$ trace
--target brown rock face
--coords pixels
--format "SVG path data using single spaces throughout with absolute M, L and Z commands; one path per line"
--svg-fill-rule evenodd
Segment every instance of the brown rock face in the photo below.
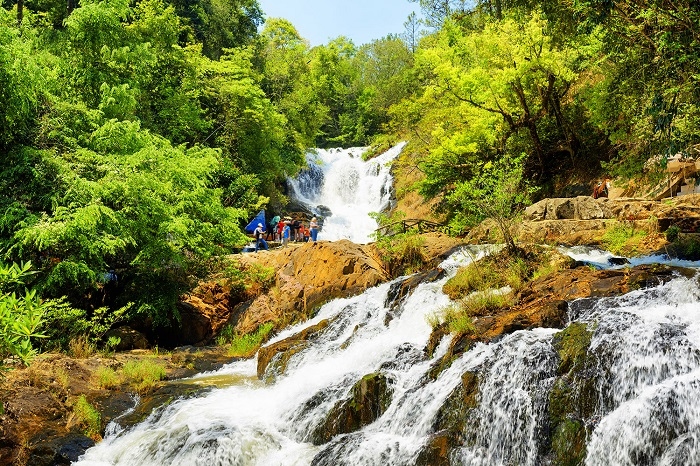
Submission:
M 181 339 L 186 343 L 197 344 L 211 340 L 226 323 L 231 323 L 239 334 L 251 333 L 264 323 L 273 322 L 279 328 L 293 322 L 306 319 L 314 310 L 331 299 L 355 295 L 388 279 L 381 262 L 375 258 L 373 248 L 355 244 L 346 240 L 330 242 L 305 243 L 287 248 L 240 255 L 239 260 L 244 264 L 255 263 L 275 270 L 275 285 L 271 291 L 247 302 L 241 303 L 239 297 L 234 295 L 225 281 L 203 283 L 181 301 L 182 331 Z
M 652 219 L 662 233 L 671 225 L 676 225 L 684 232 L 700 232 L 700 195 L 688 195 L 657 201 L 642 199 L 619 198 L 615 199 L 601 198 L 596 200 L 589 196 L 580 196 L 573 198 L 564 198 L 544 199 L 526 208 L 523 217 L 523 222 L 517 226 L 516 236 L 522 241 L 537 242 L 555 241 L 561 244 L 598 244 L 601 235 L 616 221 L 627 222 L 640 229 L 649 228 Z M 487 224 L 474 230 L 469 236 L 474 240 L 486 242 L 490 229 Z
M 476 332 L 473 338 L 482 341 L 488 341 L 501 335 L 520 330 L 540 327 L 547 328 L 563 328 L 567 320 L 568 301 L 586 297 L 603 297 L 620 295 L 636 289 L 656 285 L 672 279 L 676 272 L 684 273 L 684 269 L 660 265 L 643 265 L 627 269 L 594 271 L 584 265 L 530 283 L 516 298 L 516 305 L 494 315 L 482 316 L 475 319 Z

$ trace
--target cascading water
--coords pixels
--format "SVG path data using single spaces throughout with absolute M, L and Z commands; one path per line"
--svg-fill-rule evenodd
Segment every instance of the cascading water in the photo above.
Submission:
M 319 149 L 307 156 L 308 168 L 300 173 L 297 178 L 288 181 L 292 197 L 304 204 L 313 212 L 323 218 L 323 227 L 318 239 L 333 240 L 345 238 L 357 243 L 366 243 L 370 241 L 370 236 L 377 228 L 377 222 L 368 215 L 372 212 L 381 212 L 389 206 L 392 181 L 389 164 L 403 149 L 406 143 L 400 143 L 384 153 L 368 161 L 363 161 L 361 155 L 367 148 L 335 149 Z
M 448 350 L 449 338 L 443 339 L 430 359 L 423 353 L 431 330 L 425 318 L 450 303 L 440 289 L 455 268 L 472 260 L 470 254 L 458 253 L 441 265 L 449 272 L 438 281 L 420 284 L 400 305 L 392 301 L 392 291 L 403 279 L 381 285 L 353 298 L 335 300 L 322 307 L 314 319 L 281 332 L 271 344 L 327 319 L 329 324 L 286 362 L 286 370 L 267 385 L 257 381 L 255 360 L 237 361 L 217 373 L 236 375 L 237 385 L 214 390 L 198 398 L 176 401 L 125 432 L 113 429 L 103 442 L 87 452 L 78 464 L 82 466 L 113 465 L 395 465 L 429 464 L 419 457 L 441 426 L 447 409 L 464 402 L 465 394 L 459 392 L 467 374 L 473 374 L 479 387 L 472 406 L 457 409 L 462 429 L 449 458 L 451 464 L 480 466 L 561 464 L 552 459 L 551 393 L 558 380 L 559 357 L 555 348 L 556 329 L 520 330 L 488 344 L 479 343 L 458 357 L 436 376 L 430 374 Z M 586 426 L 584 463 L 589 466 L 658 464 L 670 466 L 700 464 L 700 336 L 700 289 L 696 278 L 679 277 L 653 288 L 634 291 L 621 297 L 575 301 L 570 306 L 571 322 L 586 327 L 591 335 L 586 354 L 590 361 L 584 374 L 592 388 L 594 412 L 582 421 Z M 385 376 L 391 400 L 376 420 L 353 432 L 319 440 L 318 434 L 337 405 L 350 399 L 354 385 L 369 373 Z M 604 263 L 599 252 L 576 251 L 579 260 Z

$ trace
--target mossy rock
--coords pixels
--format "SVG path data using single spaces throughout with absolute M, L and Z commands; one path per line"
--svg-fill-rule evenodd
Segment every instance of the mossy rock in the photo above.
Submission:
M 325 421 L 314 430 L 311 439 L 314 444 L 319 445 L 327 442 L 337 435 L 355 432 L 379 418 L 386 410 L 391 402 L 391 393 L 386 376 L 380 373 L 372 373 L 364 376 L 350 389 L 350 397 L 337 403 L 328 414 Z
M 586 452 L 586 428 L 582 421 L 571 419 L 565 419 L 557 425 L 553 432 L 552 441 L 552 450 L 554 454 L 555 464 L 562 466 L 576 466 L 583 463 Z
M 591 342 L 592 332 L 587 329 L 587 324 L 577 322 L 571 324 L 566 328 L 554 336 L 552 344 L 559 354 L 560 362 L 557 372 L 558 375 L 563 375 L 567 373 L 580 371 L 585 363 L 588 348 Z
M 557 372 L 558 376 L 553 385 L 549 395 L 549 416 L 552 435 L 551 440 L 551 453 L 554 465 L 569 466 L 580 465 L 586 454 L 586 419 L 590 419 L 595 413 L 599 401 L 591 367 L 595 365 L 588 351 L 591 343 L 592 333 L 584 323 L 575 322 L 556 334 L 553 339 L 553 346 L 557 350 L 560 360 Z

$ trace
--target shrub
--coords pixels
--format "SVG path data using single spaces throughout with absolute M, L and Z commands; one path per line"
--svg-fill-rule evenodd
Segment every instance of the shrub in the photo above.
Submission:
M 106 389 L 112 389 L 117 387 L 120 383 L 120 379 L 115 370 L 111 368 L 102 366 L 96 370 L 95 375 L 99 387 Z
M 676 225 L 672 225 L 667 229 L 665 233 L 666 239 L 670 242 L 674 242 L 678 239 L 680 232 L 680 228 Z
M 223 332 L 217 338 L 217 343 L 222 344 L 230 343 L 228 352 L 229 356 L 236 357 L 249 357 L 253 356 L 262 343 L 270 333 L 274 326 L 273 322 L 268 322 L 258 327 L 254 333 L 243 335 L 234 333 L 230 327 L 225 328 Z
M 83 428 L 86 435 L 96 440 L 100 440 L 101 422 L 101 417 L 99 412 L 89 403 L 84 395 L 80 395 L 75 402 L 73 409 L 73 414 L 77 423 Z
M 624 252 L 631 253 L 635 251 L 639 243 L 647 234 L 644 230 L 636 229 L 632 222 L 628 223 L 617 223 L 605 232 L 602 238 L 602 243 L 605 248 L 614 254 L 620 254 Z
M 456 334 L 466 334 L 474 332 L 474 325 L 472 316 L 469 314 L 467 309 L 460 305 L 453 305 L 448 307 L 444 311 L 444 320 L 447 324 L 450 332 Z
M 128 383 L 139 393 L 144 393 L 152 389 L 158 381 L 162 380 L 166 374 L 165 367 L 160 363 L 146 359 L 138 361 L 130 361 L 126 362 L 120 371 L 124 381 Z
M 75 358 L 80 359 L 85 359 L 91 356 L 96 353 L 96 346 L 85 336 L 79 336 L 74 338 L 69 342 L 68 349 L 70 355 Z
M 263 266 L 259 264 L 241 264 L 237 262 L 233 262 L 224 269 L 222 273 L 223 277 L 228 280 L 228 283 L 231 288 L 231 296 L 236 298 L 240 301 L 244 301 L 255 298 L 271 288 L 275 282 L 275 272 L 274 268 Z
M 6 265 L 0 262 L 0 373 L 8 368 L 3 364 L 7 360 L 17 360 L 27 366 L 36 353 L 31 340 L 45 336 L 38 331 L 43 322 L 45 312 L 54 302 L 41 300 L 35 290 L 25 290 L 23 294 L 19 294 L 18 290 L 23 287 L 28 277 L 33 274 L 30 263 Z

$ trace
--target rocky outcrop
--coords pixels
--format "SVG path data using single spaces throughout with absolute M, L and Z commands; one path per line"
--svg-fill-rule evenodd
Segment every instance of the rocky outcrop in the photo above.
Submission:
M 552 243 L 574 245 L 599 245 L 605 232 L 621 222 L 636 229 L 653 233 L 664 232 L 672 225 L 677 226 L 681 232 L 700 232 L 700 195 L 687 195 L 658 201 L 642 199 L 621 198 L 613 199 L 604 198 L 594 199 L 590 196 L 544 199 L 526 208 L 521 221 L 513 224 L 512 233 L 520 242 L 537 243 Z M 486 221 L 470 231 L 467 237 L 470 242 L 489 242 L 500 241 L 497 227 L 493 221 Z M 646 244 L 639 248 L 649 252 L 657 250 L 666 244 L 665 238 L 661 235 L 651 235 Z
M 594 368 L 595 363 L 588 354 L 592 334 L 583 323 L 574 323 L 554 336 L 553 345 L 559 356 L 559 364 L 557 370 L 557 377 L 550 392 L 548 408 L 551 431 L 551 454 L 558 465 L 573 466 L 581 463 L 585 456 L 586 438 L 591 427 L 585 423 L 595 414 L 598 399 L 594 379 L 587 375 Z
M 461 382 L 449 396 L 438 412 L 433 427 L 435 433 L 421 450 L 416 461 L 417 466 L 428 466 L 449 465 L 449 454 L 452 449 L 463 444 L 467 424 L 470 418 L 469 413 L 478 406 L 479 383 L 478 374 L 471 372 L 464 372 Z M 477 429 L 478 426 L 471 426 Z
M 310 341 L 329 325 L 329 320 L 325 319 L 318 323 L 310 326 L 295 334 L 289 337 L 261 348 L 258 352 L 257 369 L 258 378 L 262 379 L 268 382 L 274 381 L 277 376 L 284 373 L 288 362 L 293 355 L 301 351 L 307 347 Z
M 126 362 L 146 359 L 162 365 L 169 379 L 188 377 L 198 372 L 216 369 L 232 359 L 220 348 L 188 348 L 177 349 L 167 354 L 139 351 L 109 355 L 98 355 L 85 359 L 74 359 L 67 356 L 54 354 L 40 355 L 29 368 L 16 368 L 0 379 L 0 464 L 47 466 L 70 464 L 95 442 L 107 424 L 134 406 L 133 388 L 125 385 L 104 387 L 96 374 L 103 367 L 118 369 Z M 176 398 L 207 389 L 205 385 L 188 385 L 175 382 L 160 382 L 152 392 L 142 393 L 139 406 L 130 417 L 120 419 L 121 425 L 130 425 L 141 420 L 154 409 Z M 87 434 L 85 427 L 75 415 L 73 409 L 75 402 L 82 395 L 99 414 L 99 432 Z
M 292 322 L 305 320 L 315 309 L 331 299 L 355 295 L 388 279 L 381 262 L 376 259 L 370 247 L 355 244 L 346 240 L 296 244 L 287 248 L 240 255 L 236 257 L 243 265 L 256 264 L 274 269 L 274 285 L 272 290 L 249 301 L 241 301 L 241 297 L 232 291 L 229 283 L 224 279 L 203 283 L 181 302 L 182 328 L 182 338 L 189 343 L 199 343 L 209 341 L 225 324 L 232 324 L 238 334 L 247 334 L 256 330 L 260 325 L 271 322 L 280 328 Z
M 613 270 L 592 270 L 587 266 L 582 266 L 533 281 L 516 296 L 516 304 L 496 314 L 478 316 L 474 319 L 475 331 L 473 338 L 479 341 L 489 341 L 502 335 L 519 330 L 541 327 L 548 328 L 562 328 L 567 320 L 568 302 L 578 298 L 614 296 L 623 294 L 636 289 L 657 285 L 670 280 L 678 273 L 690 274 L 694 272 L 685 269 L 661 265 L 642 265 L 632 268 Z
M 552 198 L 544 199 L 526 208 L 523 219 L 527 221 L 562 220 L 596 220 L 605 219 L 628 220 L 646 220 L 653 217 L 659 220 L 669 219 L 700 218 L 700 195 L 688 195 L 660 201 L 641 199 L 620 198 L 614 199 L 603 198 L 595 199 L 589 196 L 580 196 L 572 198 Z
M 338 402 L 330 411 L 321 425 L 317 427 L 312 435 L 313 444 L 319 445 L 327 442 L 337 435 L 355 432 L 379 418 L 387 409 L 391 401 L 391 394 L 386 376 L 380 373 L 374 373 L 363 376 L 351 389 L 349 398 Z
M 209 341 L 227 324 L 234 326 L 236 334 L 249 334 L 263 324 L 273 322 L 276 328 L 281 328 L 291 323 L 307 319 L 318 307 L 334 298 L 353 296 L 390 278 L 379 252 L 374 245 L 358 245 L 346 240 L 295 244 L 287 248 L 239 255 L 235 257 L 244 266 L 254 264 L 271 268 L 274 272 L 274 285 L 270 291 L 250 300 L 233 291 L 229 282 L 225 278 L 201 283 L 193 292 L 183 298 L 180 304 L 180 311 L 182 324 L 178 341 L 190 344 L 201 344 Z M 420 253 L 427 259 L 427 267 L 434 267 L 464 241 L 437 233 L 425 234 Z

